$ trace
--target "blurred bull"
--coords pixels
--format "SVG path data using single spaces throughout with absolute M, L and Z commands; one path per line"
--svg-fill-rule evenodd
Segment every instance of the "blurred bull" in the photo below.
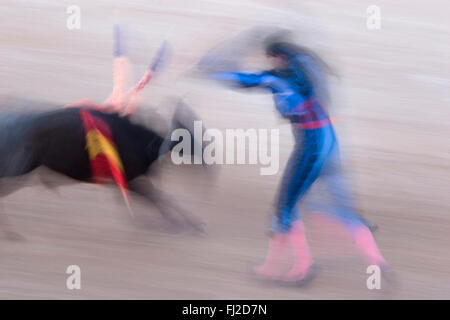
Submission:
M 110 113 L 84 108 L 69 108 L 37 113 L 29 113 L 14 115 L 9 114 L 0 116 L 0 196 L 5 196 L 21 188 L 20 184 L 10 183 L 7 178 L 18 177 L 26 174 L 41 166 L 81 182 L 94 182 L 90 160 L 86 144 L 86 137 L 80 111 L 87 110 L 94 117 L 99 119 L 109 127 L 116 149 L 121 161 L 128 190 L 142 197 L 157 207 L 164 218 L 179 226 L 187 226 L 197 231 L 202 231 L 203 226 L 200 220 L 180 207 L 171 197 L 154 187 L 149 179 L 136 179 L 147 174 L 151 166 L 158 158 L 171 150 L 178 141 L 170 141 L 171 130 L 165 138 L 152 129 L 132 122 L 129 118 L 120 116 L 116 113 Z M 197 120 L 195 115 L 186 105 L 179 105 L 172 119 L 172 129 L 183 128 L 193 132 L 193 121 Z M 5 213 L 0 212 L 0 227 L 10 239 L 21 238 L 18 234 L 12 231 Z

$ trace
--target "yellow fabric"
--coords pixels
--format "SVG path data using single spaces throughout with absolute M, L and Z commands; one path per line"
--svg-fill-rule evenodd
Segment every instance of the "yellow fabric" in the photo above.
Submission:
M 120 171 L 124 172 L 122 164 L 119 156 L 115 148 L 108 139 L 97 130 L 93 129 L 87 133 L 86 138 L 86 143 L 89 155 L 90 160 L 94 159 L 100 154 L 104 154 L 114 165 L 120 169 Z

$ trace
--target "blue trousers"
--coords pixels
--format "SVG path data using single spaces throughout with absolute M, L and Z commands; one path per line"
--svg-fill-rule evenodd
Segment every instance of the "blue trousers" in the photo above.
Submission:
M 301 201 L 315 181 L 319 178 L 325 182 L 331 199 L 331 205 L 324 207 L 320 207 L 320 209 L 335 215 L 349 228 L 357 227 L 363 222 L 359 216 L 354 212 L 352 201 L 345 181 L 342 177 L 340 163 L 339 149 L 333 127 L 331 125 L 320 128 L 303 130 L 295 127 L 293 129 L 296 143 L 283 174 L 279 189 L 275 215 L 273 219 L 271 231 L 277 233 L 287 233 L 291 228 L 293 223 L 301 218 L 296 204 Z

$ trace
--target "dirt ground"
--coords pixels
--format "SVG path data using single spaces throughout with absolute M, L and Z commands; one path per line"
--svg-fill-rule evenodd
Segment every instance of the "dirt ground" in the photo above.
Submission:
M 229 35 L 254 25 L 273 25 L 295 29 L 300 41 L 321 53 L 340 77 L 333 80 L 333 100 L 329 111 L 335 118 L 345 166 L 360 212 L 379 227 L 376 237 L 382 252 L 396 270 L 398 284 L 390 290 L 368 290 L 366 286 L 366 267 L 345 233 L 312 214 L 305 217 L 312 251 L 322 270 L 309 288 L 283 288 L 263 285 L 248 277 L 248 267 L 260 263 L 264 257 L 273 202 L 282 170 L 276 176 L 260 176 L 258 165 L 222 165 L 214 177 L 194 168 L 175 166 L 168 161 L 157 164 L 154 182 L 207 223 L 207 234 L 202 236 L 174 232 L 168 229 L 155 209 L 134 198 L 131 203 L 139 216 L 148 215 L 145 225 L 130 221 L 119 192 L 115 188 L 84 184 L 66 185 L 52 189 L 42 187 L 36 174 L 31 175 L 26 187 L 3 199 L 3 210 L 7 211 L 15 228 L 27 240 L 13 243 L 2 238 L 0 245 L 0 298 L 5 299 L 388 299 L 450 299 L 450 206 L 449 149 L 450 26 L 447 1 L 375 0 L 381 11 L 381 30 L 367 30 L 366 9 L 372 2 L 349 0 L 297 1 L 249 0 L 209 1 L 154 0 L 144 1 L 5 1 L 1 2 L 0 37 L 0 94 L 54 102 L 61 105 L 86 97 L 102 102 L 111 88 L 112 25 L 116 18 L 128 23 L 130 53 L 138 77 L 164 38 L 173 46 L 173 60 L 145 92 L 145 105 L 139 111 L 144 119 L 150 107 L 165 115 L 169 114 L 167 97 L 184 95 L 209 128 L 279 128 L 281 169 L 287 160 L 293 143 L 289 126 L 278 117 L 269 95 L 230 91 L 211 83 L 190 77 L 187 72 L 206 50 Z M 82 290 L 67 290 L 65 268 L 74 264 L 80 266 L 82 274 Z M 68 30 L 66 8 L 73 3 L 81 7 L 81 30 Z M 255 59 L 248 63 L 259 64 L 261 60 Z

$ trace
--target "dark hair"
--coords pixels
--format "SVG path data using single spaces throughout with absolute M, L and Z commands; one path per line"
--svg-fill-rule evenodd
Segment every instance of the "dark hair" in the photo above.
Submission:
M 331 74 L 335 74 L 325 61 L 321 57 L 311 50 L 305 48 L 292 43 L 286 42 L 271 42 L 266 44 L 265 52 L 267 56 L 282 56 L 290 62 L 296 57 L 303 55 L 308 56 L 314 60 L 323 70 Z
M 296 55 L 301 54 L 301 49 L 295 45 L 285 42 L 275 42 L 267 44 L 266 49 L 266 55 L 271 56 L 283 56 L 289 59 Z
M 334 74 L 330 67 L 313 51 L 289 42 L 275 41 L 266 43 L 265 51 L 267 56 L 280 56 L 286 59 L 287 65 L 284 70 L 271 70 L 271 73 L 276 73 L 280 76 L 284 77 L 288 77 L 294 80 L 302 94 L 307 94 L 312 87 L 325 89 L 325 92 L 320 93 L 327 99 L 328 94 L 325 83 L 319 83 L 325 81 L 325 78 L 319 79 L 315 78 L 308 66 L 299 59 L 298 58 L 302 56 L 306 56 L 311 59 L 319 69 L 319 72 L 323 72 L 331 74 Z

